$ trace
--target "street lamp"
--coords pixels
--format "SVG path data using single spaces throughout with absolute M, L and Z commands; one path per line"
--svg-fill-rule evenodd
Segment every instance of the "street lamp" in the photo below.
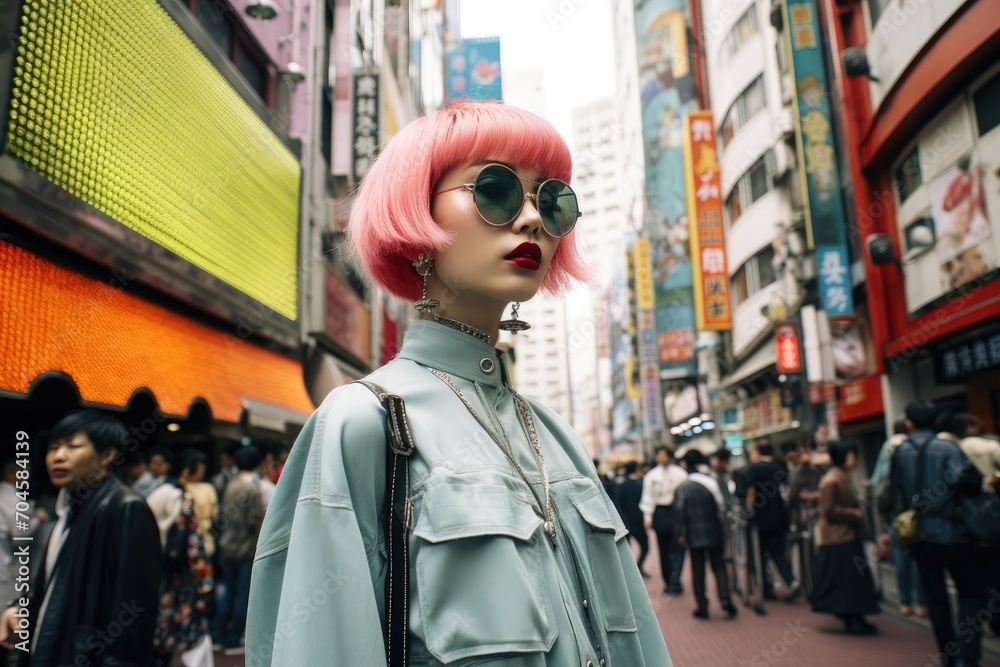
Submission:
M 277 7 L 273 0 L 250 0 L 246 6 L 245 10 L 248 15 L 256 19 L 263 20 L 269 20 L 275 18 L 278 12 Z
M 279 71 L 279 73 L 287 82 L 294 84 L 301 82 L 305 77 L 305 72 L 304 67 L 295 61 L 292 61 L 287 64 L 285 68 Z

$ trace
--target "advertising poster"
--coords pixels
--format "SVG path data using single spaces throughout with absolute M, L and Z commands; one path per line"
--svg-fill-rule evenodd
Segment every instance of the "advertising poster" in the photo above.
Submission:
M 862 318 L 838 318 L 829 320 L 831 335 L 831 344 L 834 367 L 837 379 L 848 380 L 853 380 L 869 374 L 869 358 L 866 341 L 868 339 L 866 323 Z
M 458 47 L 447 54 L 447 76 L 448 96 L 453 99 L 466 97 L 473 100 L 502 100 L 502 90 L 500 42 L 499 37 L 462 39 Z
M 660 368 L 676 378 L 695 374 L 694 340 L 695 320 L 692 272 L 689 243 L 688 212 L 683 152 L 684 116 L 698 108 L 697 90 L 691 68 L 687 42 L 686 3 L 682 0 L 651 0 L 636 7 L 635 14 L 642 114 L 642 130 L 646 172 L 646 216 L 644 222 L 644 236 L 650 240 L 655 302 L 655 324 L 658 338 Z
M 984 202 L 981 166 L 976 159 L 976 153 L 972 153 L 942 173 L 930 183 L 931 207 L 936 236 L 935 253 L 946 286 L 952 290 L 988 272 L 996 266 L 991 239 L 992 233 Z

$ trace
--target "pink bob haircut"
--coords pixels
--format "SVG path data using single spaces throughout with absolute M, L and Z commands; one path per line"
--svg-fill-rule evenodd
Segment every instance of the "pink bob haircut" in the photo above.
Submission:
M 388 144 L 375 161 L 361 183 L 352 209 L 348 231 L 349 241 L 368 275 L 386 291 L 405 300 L 414 301 L 420 298 L 422 280 L 411 263 L 422 252 L 443 250 L 451 244 L 451 236 L 440 227 L 431 216 L 431 195 L 440 180 L 454 167 L 484 159 L 495 159 L 538 171 L 546 177 L 570 182 L 573 163 L 568 147 L 552 125 L 540 117 L 527 111 L 499 103 L 462 101 L 409 123 Z M 570 286 L 573 279 L 586 281 L 589 271 L 576 250 L 575 230 L 561 239 L 540 288 L 544 292 L 557 293 Z

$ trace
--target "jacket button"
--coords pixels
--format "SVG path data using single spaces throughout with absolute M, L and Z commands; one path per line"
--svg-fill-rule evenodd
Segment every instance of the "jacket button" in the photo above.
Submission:
M 586 667 L 594 667 L 593 662 L 588 660 L 586 664 Z
M 588 600 L 583 598 L 582 605 L 585 609 L 588 608 L 589 604 Z
M 480 367 L 483 372 L 487 374 L 493 373 L 495 369 L 495 362 L 491 359 L 487 357 L 480 360 Z

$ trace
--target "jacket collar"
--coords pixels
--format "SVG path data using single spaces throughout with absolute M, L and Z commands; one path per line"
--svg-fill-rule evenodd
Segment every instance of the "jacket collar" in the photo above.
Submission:
M 398 357 L 414 361 L 422 365 L 441 370 L 464 379 L 492 387 L 498 387 L 502 384 L 509 387 L 510 383 L 504 352 L 472 336 L 430 320 L 418 320 L 412 324 L 406 334 Z

